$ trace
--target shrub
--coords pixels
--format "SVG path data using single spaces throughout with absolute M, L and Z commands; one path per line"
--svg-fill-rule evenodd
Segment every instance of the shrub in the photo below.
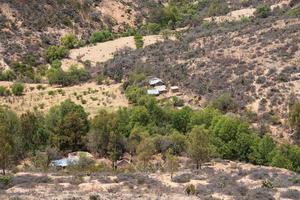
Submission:
M 51 62 L 55 60 L 60 60 L 64 58 L 69 54 L 69 50 L 66 47 L 62 46 L 51 46 L 47 48 L 45 55 L 48 62 Z
M 95 32 L 90 36 L 89 41 L 89 42 L 94 44 L 100 42 L 104 42 L 110 40 L 114 39 L 113 38 L 113 34 L 107 29 L 101 31 L 97 31 Z
M 222 1 L 218 0 L 213 0 L 210 4 L 208 8 L 207 15 L 209 16 L 213 16 L 224 15 L 228 13 L 229 11 L 229 9 L 227 3 L 223 3 Z
M 10 90 L 9 90 L 3 86 L 0 86 L 0 96 L 9 96 L 10 94 Z
M 143 48 L 144 44 L 143 36 L 140 34 L 136 34 L 134 37 L 135 44 L 137 49 Z
M 61 45 L 66 47 L 70 49 L 77 47 L 78 47 L 79 43 L 80 43 L 78 39 L 75 35 L 71 34 L 68 34 L 64 36 L 60 39 Z
M 146 95 L 146 91 L 143 89 L 135 86 L 131 86 L 127 88 L 125 92 L 126 97 L 127 97 L 131 104 L 132 103 L 138 103 L 140 98 L 145 95 Z
M 260 5 L 256 8 L 255 15 L 260 18 L 268 18 L 266 17 L 270 16 L 271 12 L 271 10 L 270 6 L 269 6 L 265 4 L 262 4 Z
M 298 17 L 300 17 L 300 6 L 289 10 L 287 13 L 289 16 Z
M 12 180 L 12 177 L 10 176 L 0 176 L 0 191 L 1 189 L 5 189 L 11 184 Z
M 269 180 L 265 180 L 263 181 L 262 182 L 262 187 L 265 188 L 271 188 L 269 189 L 273 188 L 273 183 Z
M 12 81 L 16 79 L 16 77 L 15 73 L 11 70 L 6 70 L 2 72 L 0 76 L 0 80 L 5 81 Z
M 236 109 L 236 103 L 234 99 L 232 98 L 230 94 L 226 93 L 225 93 L 216 98 L 210 103 L 212 107 L 224 112 L 233 111 Z
M 185 190 L 185 191 L 187 194 L 188 195 L 195 195 L 196 194 L 196 190 L 194 185 L 192 184 L 191 184 L 187 186 Z
M 158 34 L 160 32 L 161 28 L 161 26 L 157 23 L 148 23 L 146 26 L 146 30 L 147 28 L 148 33 L 153 34 Z
M 23 94 L 24 88 L 24 84 L 22 83 L 16 82 L 18 83 L 14 83 L 11 87 L 12 93 L 17 96 L 21 96 Z

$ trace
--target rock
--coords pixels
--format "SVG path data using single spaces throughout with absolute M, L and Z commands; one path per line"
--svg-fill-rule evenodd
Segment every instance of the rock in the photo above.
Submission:
M 183 174 L 175 176 L 172 178 L 173 183 L 174 182 L 179 183 L 185 183 L 190 182 L 191 176 L 192 178 L 191 174 Z

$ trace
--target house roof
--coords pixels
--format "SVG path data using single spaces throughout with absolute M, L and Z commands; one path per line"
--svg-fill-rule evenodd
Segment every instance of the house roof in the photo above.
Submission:
M 149 89 L 148 91 L 147 89 L 147 94 L 152 95 L 159 95 L 160 94 L 159 90 L 155 89 Z
M 72 157 L 65 158 L 57 160 L 55 160 L 51 161 L 50 165 L 52 166 L 59 167 L 66 167 L 70 165 L 78 163 L 79 159 L 80 158 L 76 156 L 72 156 Z
M 167 90 L 165 85 L 160 85 L 162 86 L 155 86 L 155 89 L 159 91 L 159 92 L 163 92 Z
M 151 78 L 149 81 L 150 86 L 151 85 L 155 85 L 159 83 L 164 83 L 161 79 L 157 78 Z
M 170 89 L 173 90 L 178 90 L 180 88 L 177 86 L 171 86 Z

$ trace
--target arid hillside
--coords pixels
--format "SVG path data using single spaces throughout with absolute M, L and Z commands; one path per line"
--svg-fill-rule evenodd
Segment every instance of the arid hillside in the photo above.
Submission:
M 249 110 L 259 114 L 253 120 L 259 124 L 269 123 L 271 130 L 275 125 L 280 131 L 272 131 L 279 137 L 283 137 L 282 128 L 284 128 L 287 137 L 292 132 L 285 128 L 289 105 L 300 95 L 299 85 L 300 43 L 300 18 L 273 17 L 265 19 L 254 19 L 250 22 L 230 22 L 217 25 L 212 23 L 207 26 L 199 26 L 191 29 L 184 34 L 181 41 L 167 41 L 149 46 L 141 50 L 132 51 L 126 50 L 118 52 L 113 59 L 106 63 L 106 68 L 111 76 L 121 79 L 134 70 L 141 70 L 160 77 L 171 84 L 178 84 L 185 89 L 196 93 L 204 99 L 209 100 L 223 93 L 229 93 L 234 97 L 237 110 Z
M 80 173 L 74 177 L 62 171 L 57 173 L 35 173 L 21 172 L 16 174 L 10 187 L 0 193 L 0 198 L 4 200 L 15 198 L 33 200 L 38 198 L 47 200 L 54 199 L 82 199 L 86 200 L 93 199 L 114 199 L 118 200 L 125 199 L 159 199 L 163 200 L 174 199 L 207 199 L 246 200 L 264 200 L 287 199 L 298 200 L 300 197 L 299 174 L 294 173 L 286 170 L 275 168 L 254 166 L 249 164 L 227 161 L 220 161 L 210 163 L 201 170 L 191 170 L 183 168 L 171 178 L 169 173 L 158 172 L 154 173 L 140 173 L 136 172 L 120 173 L 100 173 L 86 174 Z M 194 188 L 187 192 L 189 187 Z M 184 157 L 182 161 L 188 162 Z
M 0 0 L 0 67 L 6 67 L 7 64 L 10 65 L 12 61 L 27 60 L 30 56 L 37 59 L 37 63 L 42 63 L 43 49 L 47 47 L 58 43 L 60 37 L 67 33 L 73 33 L 83 39 L 87 39 L 93 31 L 107 27 L 117 32 L 126 30 L 129 27 L 135 27 L 140 24 L 149 16 L 148 12 L 159 4 L 154 0 L 141 1 L 139 0 L 129 0 L 125 1 L 117 0 L 66 0 L 62 1 L 50 0 L 35 1 L 35 0 L 26 1 L 12 0 Z

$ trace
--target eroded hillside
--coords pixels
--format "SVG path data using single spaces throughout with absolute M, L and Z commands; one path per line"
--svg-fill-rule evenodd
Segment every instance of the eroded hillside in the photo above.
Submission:
M 289 104 L 300 95 L 299 85 L 300 43 L 300 22 L 299 18 L 292 18 L 272 17 L 272 18 L 256 20 L 250 23 L 226 23 L 220 26 L 211 24 L 208 27 L 200 26 L 190 30 L 183 37 L 182 41 L 169 41 L 152 45 L 142 50 L 132 51 L 121 51 L 110 61 L 105 65 L 109 70 L 110 77 L 120 77 L 117 75 L 127 74 L 135 70 L 140 69 L 148 71 L 154 75 L 161 77 L 172 84 L 179 84 L 184 88 L 188 89 L 208 100 L 223 93 L 230 93 L 235 99 L 237 103 L 237 110 L 244 110 L 247 108 L 259 114 L 255 121 L 259 123 L 269 123 L 278 127 L 285 127 Z M 272 116 L 278 117 L 278 121 L 271 121 Z M 281 137 L 281 131 L 273 131 Z M 285 129 L 287 136 L 289 133 L 288 129 Z
M 30 57 L 36 59 L 37 64 L 42 63 L 43 50 L 50 45 L 54 45 L 58 43 L 60 37 L 67 33 L 73 33 L 83 39 L 88 38 L 93 31 L 107 27 L 115 31 L 119 31 L 124 30 L 129 27 L 134 27 L 143 22 L 148 16 L 148 11 L 159 4 L 154 0 L 141 1 L 139 0 L 130 0 L 126 1 L 116 0 L 66 0 L 62 1 L 50 0 L 35 1 L 1 0 L 0 3 L 0 67 L 7 67 L 14 61 L 26 60 Z

